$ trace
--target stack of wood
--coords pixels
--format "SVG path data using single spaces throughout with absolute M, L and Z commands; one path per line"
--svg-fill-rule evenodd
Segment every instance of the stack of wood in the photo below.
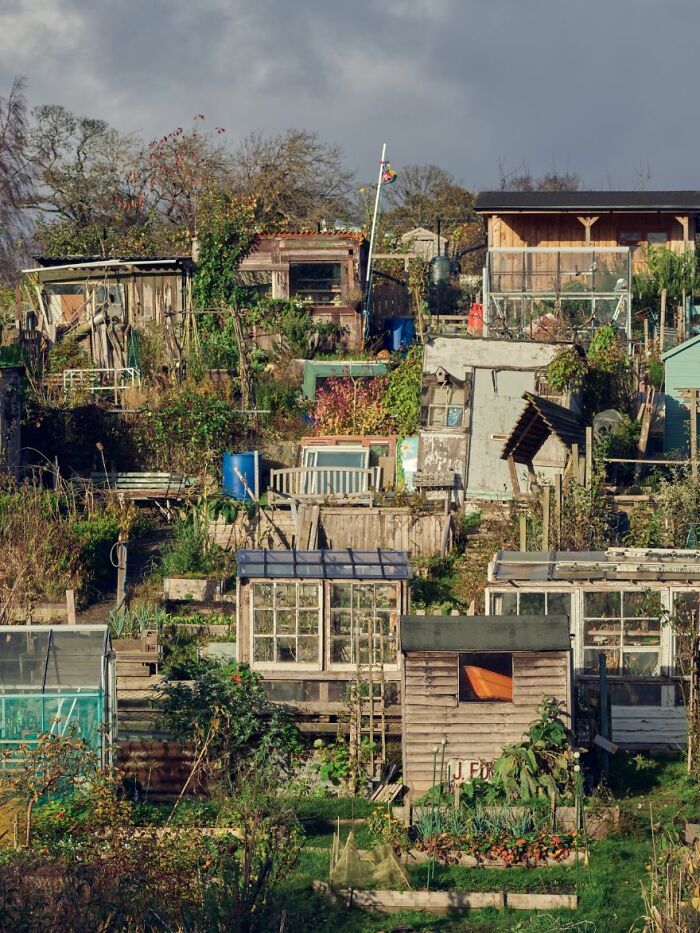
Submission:
M 150 677 L 158 674 L 160 658 L 160 649 L 157 632 L 149 630 L 139 638 L 125 639 L 116 639 L 112 641 L 112 646 L 116 656 L 116 663 L 117 677 Z

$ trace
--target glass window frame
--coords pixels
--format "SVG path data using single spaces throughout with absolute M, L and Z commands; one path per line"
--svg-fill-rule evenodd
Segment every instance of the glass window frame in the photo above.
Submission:
M 549 612 L 549 596 L 565 596 L 569 598 L 569 610 L 567 614 L 571 622 L 573 611 L 573 599 L 575 592 L 571 589 L 548 589 L 531 587 L 527 588 L 519 587 L 505 590 L 489 588 L 489 598 L 490 614 L 502 618 L 515 618 L 522 614 L 531 614 L 529 613 L 520 613 L 521 596 L 545 595 L 545 610 L 544 615 L 555 614 Z M 495 609 L 495 599 L 500 596 L 515 596 L 517 612 L 513 615 L 497 613 Z
M 250 665 L 253 670 L 277 670 L 281 671 L 298 670 L 318 671 L 322 669 L 324 650 L 323 625 L 323 587 L 321 581 L 282 578 L 278 579 L 253 579 L 250 584 L 249 605 L 250 618 L 249 635 Z M 318 602 L 316 606 L 306 608 L 317 610 L 317 620 L 316 635 L 318 646 L 317 658 L 313 661 L 274 661 L 255 660 L 255 646 L 256 638 L 271 638 L 273 645 L 273 656 L 277 653 L 277 641 L 281 638 L 295 638 L 298 646 L 299 632 L 299 611 L 304 608 L 299 601 L 299 589 L 301 585 L 315 587 Z M 256 634 L 255 610 L 262 611 L 267 610 L 273 612 L 271 636 Z M 277 633 L 277 615 L 278 611 L 295 611 L 295 633 Z M 286 607 L 277 604 L 277 589 L 282 586 L 295 586 L 295 605 Z M 271 586 L 273 595 L 271 606 L 255 605 L 255 592 L 258 585 Z
M 437 385 L 432 386 L 428 402 L 426 428 L 444 428 L 452 430 L 462 430 L 464 426 L 466 407 L 465 389 L 452 385 Z M 449 412 L 457 409 L 462 411 L 457 423 L 449 424 Z M 444 399 L 435 402 L 435 397 L 438 390 L 444 390 L 448 396 Z M 441 416 L 435 421 L 433 417 L 433 412 L 442 412 Z
M 390 586 L 394 588 L 396 599 L 395 605 L 386 609 L 390 614 L 390 632 L 392 627 L 391 613 L 394 614 L 393 626 L 394 642 L 394 660 L 384 661 L 382 665 L 385 671 L 394 671 L 399 669 L 399 621 L 402 609 L 402 593 L 400 581 L 388 581 L 338 580 L 329 582 L 327 592 L 328 608 L 327 613 L 326 664 L 328 670 L 343 671 L 356 671 L 358 666 L 355 654 L 355 611 L 361 607 L 356 607 L 355 589 L 373 589 L 372 601 L 373 621 L 373 638 L 377 637 L 376 625 L 378 608 L 376 598 L 377 586 Z M 333 611 L 350 611 L 350 628 L 351 662 L 333 661 L 333 641 L 343 636 L 333 635 Z M 352 594 L 349 607 L 333 606 L 333 591 L 334 585 L 350 587 Z M 375 666 L 383 662 L 375 660 Z M 363 661 L 363 666 L 368 662 Z
M 342 267 L 343 263 L 339 260 L 330 260 L 310 261 L 303 260 L 290 262 L 289 267 L 289 297 L 315 306 L 335 307 L 343 304 L 343 278 Z M 319 267 L 322 266 L 335 267 L 332 275 L 320 275 L 310 278 L 308 272 L 304 276 L 303 267 L 307 267 L 310 273 L 310 267 Z M 309 283 L 313 284 L 326 283 L 328 287 L 320 288 L 309 288 Z M 306 283 L 304 287 L 300 287 L 301 283 Z M 337 282 L 335 272 L 337 270 Z
M 630 622 L 656 622 L 653 616 L 629 615 L 625 604 L 626 596 L 638 597 L 648 593 L 660 593 L 654 588 L 634 588 L 621 586 L 613 588 L 590 588 L 582 591 L 581 610 L 581 640 L 580 673 L 585 676 L 598 676 L 598 668 L 586 665 L 586 653 L 593 651 L 597 654 L 619 652 L 619 661 L 616 666 L 607 668 L 609 676 L 633 681 L 662 677 L 663 661 L 663 625 L 659 622 L 658 635 L 658 643 L 654 645 L 629 644 L 625 641 L 631 634 L 627 629 Z M 587 615 L 586 598 L 596 594 L 601 594 L 619 597 L 619 608 L 614 615 Z M 587 623 L 603 623 L 612 629 L 618 628 L 618 644 L 589 644 Z M 647 673 L 631 672 L 625 669 L 625 658 L 634 655 L 647 655 L 656 655 L 657 659 L 654 671 Z M 601 638 L 606 636 L 601 626 Z M 650 637 L 656 637 L 653 632 Z

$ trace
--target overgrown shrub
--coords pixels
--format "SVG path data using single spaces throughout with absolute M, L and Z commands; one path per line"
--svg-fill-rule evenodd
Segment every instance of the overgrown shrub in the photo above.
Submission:
M 421 346 L 413 346 L 389 373 L 386 389 L 383 398 L 383 406 L 393 425 L 394 432 L 401 436 L 410 436 L 417 432 L 420 420 L 420 400 L 422 373 L 423 351 Z
M 377 377 L 369 379 L 357 379 L 350 377 L 330 377 L 317 392 L 314 419 L 316 433 L 322 435 L 378 435 L 392 433 L 393 427 L 384 407 L 383 399 L 388 383 L 387 377 Z
M 145 464 L 154 469 L 182 472 L 190 475 L 201 476 L 219 467 L 223 451 L 234 449 L 242 433 L 242 423 L 232 400 L 222 395 L 220 390 L 208 383 L 197 385 L 189 381 L 164 393 L 155 408 L 144 413 L 138 428 L 138 446 Z

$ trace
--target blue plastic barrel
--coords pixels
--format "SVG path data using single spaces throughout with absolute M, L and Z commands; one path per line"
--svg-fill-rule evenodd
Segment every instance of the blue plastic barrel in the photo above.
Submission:
M 224 453 L 222 467 L 222 491 L 236 500 L 250 500 L 259 495 L 260 475 L 260 459 L 258 451 L 239 453 Z
M 388 334 L 389 349 L 393 352 L 398 351 L 409 346 L 415 342 L 416 332 L 415 318 L 411 317 L 395 317 L 386 320 L 386 326 Z

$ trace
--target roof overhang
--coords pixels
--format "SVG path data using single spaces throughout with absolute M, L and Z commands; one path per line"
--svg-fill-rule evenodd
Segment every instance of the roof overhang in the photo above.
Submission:
M 402 652 L 474 652 L 569 651 L 571 647 L 568 618 L 564 615 L 534 616 L 522 615 L 517 617 L 475 616 L 401 616 L 400 628 Z

